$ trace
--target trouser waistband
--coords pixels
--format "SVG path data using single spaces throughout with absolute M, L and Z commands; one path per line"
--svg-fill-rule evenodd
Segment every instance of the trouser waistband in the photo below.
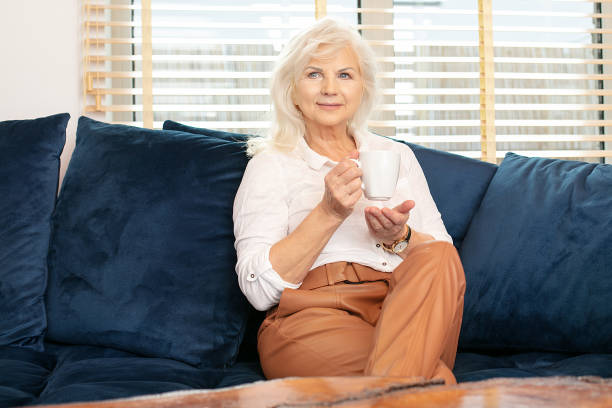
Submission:
M 335 262 L 317 267 L 310 271 L 299 288 L 305 290 L 309 290 L 325 286 L 330 286 L 340 282 L 349 282 L 353 283 L 386 280 L 391 279 L 391 273 L 378 271 L 372 268 L 359 264 L 348 262 Z

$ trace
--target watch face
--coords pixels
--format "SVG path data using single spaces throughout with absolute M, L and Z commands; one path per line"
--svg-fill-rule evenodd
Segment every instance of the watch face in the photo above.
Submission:
M 393 251 L 396 253 L 402 252 L 408 245 L 408 242 L 404 240 L 398 243 L 394 246 Z

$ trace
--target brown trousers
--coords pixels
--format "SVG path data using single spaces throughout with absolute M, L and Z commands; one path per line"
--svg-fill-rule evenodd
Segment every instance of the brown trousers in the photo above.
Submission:
M 292 376 L 339 376 L 362 375 L 387 376 L 414 376 L 444 379 L 447 384 L 457 383 L 451 370 L 454 365 L 462 317 L 465 280 L 462 266 L 455 248 L 446 242 L 434 241 L 411 248 L 407 258 L 391 273 L 380 272 L 362 265 L 340 262 L 325 265 L 311 270 L 298 290 L 285 289 L 278 305 L 269 311 L 258 332 L 258 349 L 263 370 L 268 379 Z

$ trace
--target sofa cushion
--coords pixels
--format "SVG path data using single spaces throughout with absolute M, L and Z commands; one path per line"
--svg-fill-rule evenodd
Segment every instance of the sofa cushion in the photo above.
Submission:
M 0 346 L 0 407 L 6 407 L 26 405 L 34 402 L 45 386 L 47 378 L 54 368 L 56 360 L 54 356 L 49 353 L 40 352 L 25 348 L 4 346 Z
M 200 128 L 186 125 L 170 120 L 166 120 L 163 124 L 163 130 L 172 130 L 185 132 L 224 139 L 226 140 L 244 142 L 249 138 L 249 135 L 238 133 L 228 132 L 204 128 Z
M 214 388 L 221 388 L 234 386 L 247 383 L 266 380 L 260 365 L 258 361 L 253 361 L 251 362 L 238 362 L 231 367 L 224 369 L 222 380 Z
M 422 168 L 427 180 L 430 192 L 435 201 L 448 233 L 452 236 L 454 245 L 459 249 L 461 246 L 471 221 L 477 210 L 491 180 L 497 169 L 497 165 L 438 150 L 432 149 L 406 142 L 401 142 L 408 145 L 413 151 Z
M 46 326 L 45 311 L 43 298 L 47 273 L 47 256 L 50 233 L 50 218 L 54 207 L 58 184 L 60 157 L 65 141 L 66 128 L 70 114 L 59 114 L 43 118 L 28 120 L 15 120 L 0 122 L 0 346 L 6 345 L 27 347 L 42 351 L 42 339 Z
M 200 369 L 179 361 L 170 359 L 142 357 L 134 354 L 109 348 L 90 346 L 75 346 L 47 343 L 45 348 L 55 355 L 57 360 L 56 368 L 48 378 L 46 387 L 35 402 L 39 404 L 51 404 L 83 401 L 94 401 L 118 398 L 125 398 L 148 394 L 154 394 L 172 391 L 211 388 L 215 387 L 224 378 L 224 369 L 210 368 Z
M 542 352 L 525 352 L 521 353 L 486 354 L 470 353 L 458 353 L 453 371 L 458 382 L 477 381 L 499 377 L 534 377 L 557 376 L 596 376 L 606 378 L 612 377 L 612 354 L 577 354 Z
M 56 343 L 46 343 L 46 350 L 54 355 L 57 361 L 56 368 L 50 376 L 45 390 L 35 402 L 39 404 L 65 403 L 81 401 L 93 401 L 117 398 L 126 398 L 135 396 L 181 390 L 208 389 L 241 384 L 265 379 L 259 367 L 252 364 L 237 364 L 229 368 L 197 368 L 175 360 L 143 357 L 127 352 L 110 348 L 91 346 L 64 345 Z
M 469 229 L 460 252 L 466 275 L 465 309 L 460 344 L 463 349 L 502 349 L 605 353 L 612 353 L 612 309 L 610 305 L 612 284 L 612 165 L 523 157 L 509 152 L 493 178 L 480 207 Z
M 239 354 L 237 358 L 237 362 L 254 362 L 258 363 L 259 359 L 257 349 L 257 335 L 258 329 L 265 317 L 265 312 L 256 311 L 249 303 L 250 312 L 247 323 L 245 336 L 240 348 Z M 216 137 L 227 140 L 245 142 L 250 136 L 246 134 L 220 131 L 204 128 L 200 128 L 189 126 L 170 120 L 166 120 L 163 124 L 164 130 L 177 130 L 201 135 L 211 137 Z
M 53 220 L 54 229 L 49 256 L 49 283 L 46 297 L 49 320 L 49 339 L 56 342 L 106 346 L 154 357 L 171 358 L 199 366 L 222 367 L 234 362 L 244 332 L 248 311 L 247 303 L 238 286 L 234 270 L 236 259 L 232 223 L 232 205 L 246 162 L 243 144 L 220 139 L 173 131 L 158 131 L 99 122 L 83 117 L 79 121 L 76 146 L 61 190 Z

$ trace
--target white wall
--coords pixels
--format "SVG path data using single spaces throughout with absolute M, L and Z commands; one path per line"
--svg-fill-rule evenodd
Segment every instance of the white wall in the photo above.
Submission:
M 67 132 L 67 140 L 62 157 L 61 178 L 63 176 L 74 146 L 77 120 L 82 111 L 81 48 L 80 36 L 81 32 L 81 0 L 0 0 L 0 120 L 36 118 L 57 113 L 68 112 L 71 116 Z

